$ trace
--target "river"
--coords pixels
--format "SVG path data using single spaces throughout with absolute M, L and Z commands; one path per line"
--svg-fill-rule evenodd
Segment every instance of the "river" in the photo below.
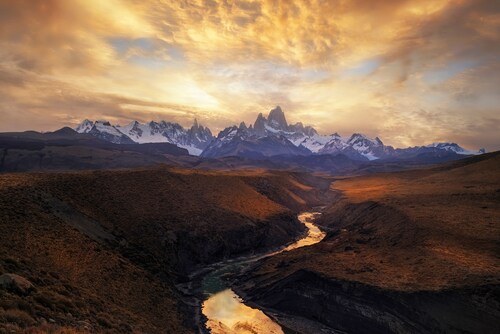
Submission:
M 289 245 L 281 250 L 268 253 L 263 255 L 247 257 L 230 262 L 206 275 L 203 279 L 202 284 L 202 291 L 205 299 L 202 305 L 202 313 L 208 318 L 206 325 L 212 334 L 243 334 L 252 333 L 283 334 L 282 328 L 275 322 L 261 311 L 257 309 L 247 306 L 241 298 L 231 289 L 225 283 L 224 276 L 237 272 L 247 265 L 263 258 L 275 255 L 279 253 L 314 244 L 319 242 L 325 237 L 325 233 L 313 224 L 314 216 L 318 214 L 314 212 L 305 212 L 298 215 L 298 219 L 307 227 L 307 235 L 301 239 Z

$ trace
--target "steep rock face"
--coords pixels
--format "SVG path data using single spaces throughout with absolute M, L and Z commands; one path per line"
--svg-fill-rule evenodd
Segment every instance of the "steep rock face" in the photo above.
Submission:
M 271 110 L 268 117 L 268 125 L 274 129 L 281 130 L 285 131 L 288 130 L 288 124 L 286 120 L 285 115 L 280 106 L 277 106 L 277 107 Z
M 194 147 L 198 148 L 202 150 L 206 148 L 214 138 L 209 128 L 198 124 L 196 118 L 193 125 L 187 132 L 187 137 L 185 145 Z
M 236 228 L 224 230 L 217 233 L 217 237 L 205 231 L 202 234 L 197 231 L 183 231 L 176 233 L 173 240 L 169 240 L 166 244 L 167 248 L 171 248 L 173 252 L 170 263 L 174 269 L 178 272 L 180 280 L 202 264 L 205 265 L 228 258 L 235 257 L 239 255 L 265 251 L 270 248 L 278 247 L 291 241 L 305 231 L 303 225 L 296 220 L 296 215 L 287 213 L 270 217 L 264 221 L 260 221 L 256 224 L 250 220 L 246 219 L 238 221 L 239 226 Z
M 270 285 L 261 282 L 258 286 L 247 287 L 242 291 L 249 301 L 263 307 L 312 320 L 335 330 L 349 333 L 372 334 L 399 333 L 492 333 L 497 333 L 496 322 L 500 313 L 490 307 L 498 302 L 494 296 L 500 293 L 499 286 L 489 285 L 472 288 L 460 288 L 441 291 L 429 291 L 407 292 L 386 290 L 360 283 L 338 280 L 322 277 L 316 273 L 306 270 L 300 270 Z
M 279 155 L 307 155 L 311 153 L 307 149 L 293 145 L 285 136 L 278 134 L 266 136 L 257 136 L 258 131 L 249 128 L 232 126 L 220 132 L 218 136 L 203 152 L 201 156 L 213 158 L 231 156 L 237 156 L 251 158 L 261 158 Z M 259 122 L 256 122 L 256 127 L 260 128 Z
M 124 134 L 117 129 L 117 128 L 106 121 L 96 121 L 87 132 L 88 126 L 83 127 L 79 126 L 82 133 L 87 133 L 99 139 L 111 142 L 117 144 L 134 144 L 134 141 Z
M 95 123 L 87 119 L 86 119 L 80 123 L 74 130 L 79 133 L 87 133 L 91 130 Z
M 266 134 L 266 130 L 265 126 L 267 121 L 261 112 L 259 114 L 255 122 L 253 127 L 254 131 L 257 136 L 265 136 Z
M 305 137 L 307 133 L 315 133 L 315 130 L 310 127 L 304 127 L 301 122 L 294 125 L 289 125 L 281 108 L 278 106 L 271 110 L 267 118 L 260 112 L 252 127 L 246 127 L 245 123 L 237 127 L 235 126 L 229 127 L 220 132 L 216 139 L 206 148 L 202 154 L 203 157 L 214 157 L 237 156 L 253 158 L 259 158 L 280 155 L 307 155 L 312 152 L 306 147 L 297 145 L 296 141 Z

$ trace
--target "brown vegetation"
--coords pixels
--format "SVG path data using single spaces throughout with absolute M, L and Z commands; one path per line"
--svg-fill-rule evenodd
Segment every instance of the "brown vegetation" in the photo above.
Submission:
M 219 260 L 225 257 L 282 244 L 297 236 L 303 230 L 292 211 L 319 204 L 323 193 L 328 192 L 328 182 L 298 174 L 265 172 L 261 171 L 231 173 L 192 171 L 159 167 L 149 169 L 59 173 L 0 174 L 0 274 L 13 273 L 28 279 L 36 287 L 26 295 L 7 289 L 0 289 L 0 332 L 19 331 L 56 333 L 105 332 L 156 332 L 180 333 L 193 331 L 194 322 L 173 285 L 198 266 Z
M 323 321 L 340 321 L 333 313 L 339 314 L 346 305 L 335 309 L 331 298 L 343 299 L 338 294 L 347 293 L 360 303 L 374 303 L 379 305 L 364 305 L 365 309 L 380 307 L 391 310 L 391 306 L 382 302 L 388 296 L 405 306 L 398 305 L 391 311 L 403 310 L 410 305 L 415 308 L 407 323 L 417 319 L 426 325 L 418 330 L 424 332 L 430 328 L 453 332 L 462 325 L 472 332 L 486 332 L 495 326 L 491 319 L 500 314 L 498 291 L 500 280 L 499 240 L 500 232 L 500 154 L 494 153 L 432 168 L 340 179 L 331 185 L 339 194 L 339 200 L 329 207 L 318 221 L 328 232 L 326 239 L 319 244 L 268 258 L 249 272 L 240 288 L 247 291 L 256 302 L 271 307 L 290 309 L 299 296 L 286 295 L 293 290 L 300 291 L 300 284 L 310 284 L 309 293 L 314 296 L 314 289 L 324 284 L 324 294 L 329 301 L 322 309 L 322 315 L 313 312 L 310 317 L 323 317 Z M 431 317 L 442 315 L 432 327 L 431 321 L 419 319 L 418 311 L 424 314 L 431 308 L 423 301 L 434 296 Z M 386 326 L 376 331 L 375 322 L 384 322 L 380 313 L 367 328 L 355 328 L 360 332 L 391 332 Z M 445 308 L 436 306 L 436 300 L 442 300 L 450 314 L 445 315 Z M 357 320 L 370 324 L 366 311 Z M 422 297 L 412 297 L 411 302 L 406 299 L 423 291 L 430 293 Z M 455 291 L 452 297 L 442 297 L 443 291 Z M 467 308 L 475 309 L 483 315 L 477 315 Z M 303 300 L 302 306 L 315 309 Z M 314 303 L 321 303 L 320 293 Z M 459 300 L 461 309 L 453 305 Z M 420 300 L 420 307 L 411 304 Z M 285 298 L 287 303 L 279 304 Z M 354 318 L 355 306 L 351 314 Z

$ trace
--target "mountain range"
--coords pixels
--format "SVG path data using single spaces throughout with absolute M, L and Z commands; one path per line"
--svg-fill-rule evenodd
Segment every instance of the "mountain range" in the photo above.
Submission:
M 278 106 L 269 112 L 267 119 L 261 112 L 254 123 L 248 126 L 242 121 L 239 126 L 235 125 L 225 128 L 215 138 L 209 128 L 198 124 L 196 118 L 191 128 L 187 129 L 176 123 L 162 121 L 158 122 L 141 123 L 134 121 L 125 126 L 113 125 L 107 121 L 95 121 L 85 120 L 75 128 L 76 132 L 89 134 L 103 140 L 118 144 L 170 143 L 188 150 L 189 154 L 209 158 L 217 158 L 233 156 L 256 159 L 281 156 L 337 155 L 342 154 L 354 160 L 364 161 L 379 160 L 397 160 L 412 159 L 420 155 L 448 155 L 452 156 L 484 154 L 484 149 L 476 151 L 469 151 L 454 143 L 444 142 L 406 148 L 396 148 L 384 144 L 380 138 L 372 138 L 360 133 L 355 133 L 345 138 L 336 133 L 325 135 L 319 134 L 312 126 L 306 126 L 302 123 L 288 124 L 282 108 Z
M 176 123 L 162 121 L 158 122 L 141 123 L 134 121 L 125 126 L 113 125 L 109 122 L 104 120 L 92 121 L 86 119 L 73 130 L 80 133 L 87 133 L 103 140 L 118 144 L 136 144 L 155 143 L 169 143 L 188 150 L 189 154 L 199 156 L 202 152 L 214 138 L 209 128 L 198 124 L 196 118 L 191 128 L 187 129 Z

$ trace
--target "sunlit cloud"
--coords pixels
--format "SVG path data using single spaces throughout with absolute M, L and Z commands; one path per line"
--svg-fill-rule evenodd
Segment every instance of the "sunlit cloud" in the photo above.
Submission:
M 84 118 L 103 118 L 122 123 L 135 119 L 142 121 L 165 119 L 189 125 L 195 116 L 216 131 L 241 121 L 253 122 L 257 114 L 280 104 L 291 122 L 300 121 L 316 126 L 323 133 L 339 132 L 346 135 L 356 131 L 380 137 L 387 143 L 398 146 L 418 145 L 440 140 L 457 141 L 469 148 L 500 149 L 499 127 L 500 83 L 500 6 L 496 1 L 478 0 L 370 0 L 274 0 L 252 1 L 192 0 L 188 1 L 92 0 L 4 0 L 0 5 L 0 131 L 33 129 L 48 130 L 75 123 Z

